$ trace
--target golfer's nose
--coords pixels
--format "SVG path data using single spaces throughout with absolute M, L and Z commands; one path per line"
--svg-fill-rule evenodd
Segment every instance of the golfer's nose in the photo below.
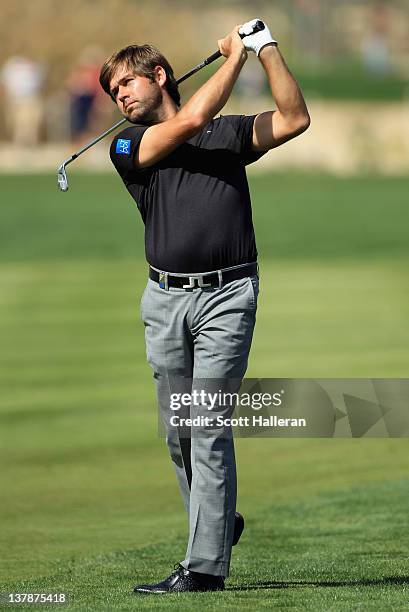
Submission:
M 126 87 L 122 85 L 119 85 L 118 94 L 118 98 L 121 102 L 125 102 L 125 101 L 129 96 L 128 92 Z

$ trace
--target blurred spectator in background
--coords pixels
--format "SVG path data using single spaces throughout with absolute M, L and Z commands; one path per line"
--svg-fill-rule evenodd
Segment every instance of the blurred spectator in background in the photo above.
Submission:
M 81 145 L 89 136 L 89 134 L 98 120 L 100 108 L 103 103 L 105 106 L 105 99 L 102 103 L 104 93 L 99 84 L 99 74 L 101 66 L 104 60 L 104 55 L 100 48 L 95 46 L 85 47 L 76 64 L 73 68 L 67 82 L 70 99 L 70 117 L 71 139 L 77 145 Z
M 388 38 L 389 15 L 387 6 L 384 1 L 379 1 L 370 7 L 370 17 L 368 21 L 369 28 L 362 42 L 362 56 L 364 65 L 368 71 L 377 76 L 383 76 L 391 72 L 391 64 L 387 38 Z
M 3 106 L 7 133 L 13 143 L 22 146 L 35 146 L 39 141 L 41 124 L 43 116 L 42 88 L 44 81 L 44 66 L 28 58 L 21 56 L 14 56 L 9 58 L 1 69 L 0 78 L 5 99 Z

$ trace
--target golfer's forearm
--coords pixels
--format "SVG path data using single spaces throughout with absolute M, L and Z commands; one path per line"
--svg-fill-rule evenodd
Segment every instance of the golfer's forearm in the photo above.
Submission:
M 288 117 L 289 120 L 296 119 L 300 119 L 309 120 L 308 110 L 301 91 L 296 81 L 290 72 L 277 46 L 267 45 L 260 52 L 259 58 L 267 75 L 272 95 L 274 99 L 278 109 L 283 117 Z
M 135 158 L 136 165 L 140 168 L 151 166 L 167 156 L 179 146 L 202 130 L 205 125 L 211 121 L 227 101 L 241 69 L 248 55 L 245 51 L 230 55 L 216 73 L 197 91 L 174 117 L 166 121 L 160 122 L 150 127 L 143 136 Z
M 180 118 L 191 118 L 198 127 L 202 128 L 224 107 L 232 91 L 234 85 L 247 58 L 247 53 L 242 53 L 229 56 L 218 70 L 189 100 L 184 106 L 179 113 Z

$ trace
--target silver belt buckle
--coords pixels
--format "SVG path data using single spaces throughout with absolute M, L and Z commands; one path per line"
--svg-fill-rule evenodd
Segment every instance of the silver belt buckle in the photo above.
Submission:
M 190 284 L 181 286 L 185 289 L 194 289 L 196 285 L 194 281 L 197 281 L 197 285 L 200 289 L 201 288 L 211 287 L 211 283 L 204 283 L 203 278 L 203 276 L 189 276 L 189 283 Z
M 164 272 L 160 272 L 159 275 L 159 286 L 160 288 L 166 290 L 167 292 L 169 288 L 168 281 L 168 273 Z

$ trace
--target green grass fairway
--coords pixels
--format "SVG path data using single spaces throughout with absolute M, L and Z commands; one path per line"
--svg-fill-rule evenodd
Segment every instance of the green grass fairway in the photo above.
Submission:
M 163 579 L 184 555 L 188 527 L 164 440 L 157 438 L 154 387 L 145 352 L 138 302 L 146 282 L 142 228 L 137 211 L 116 175 L 73 174 L 68 194 L 57 192 L 54 176 L 0 176 L 2 199 L 0 286 L 0 456 L 1 460 L 0 549 L 1 591 L 69 593 L 71 610 L 192 610 L 195 605 L 204 610 L 310 610 L 316 612 L 355 610 L 408 610 L 409 585 L 409 541 L 407 523 L 409 488 L 409 445 L 407 439 L 237 439 L 239 506 L 247 521 L 242 540 L 234 550 L 231 574 L 225 593 L 180 595 L 156 599 L 131 595 L 134 583 Z M 253 205 L 261 267 L 261 286 L 257 327 L 247 376 L 257 377 L 408 377 L 409 345 L 409 209 L 407 205 L 409 178 L 366 177 L 344 180 L 330 177 L 279 174 L 252 178 Z M 8 609 L 33 609 L 27 605 Z

